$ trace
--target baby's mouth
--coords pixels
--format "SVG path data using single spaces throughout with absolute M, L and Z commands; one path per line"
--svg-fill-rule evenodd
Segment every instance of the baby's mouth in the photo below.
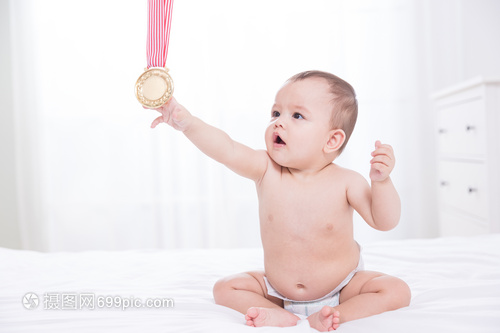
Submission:
M 286 145 L 286 144 L 280 136 L 276 133 L 274 135 L 274 143 L 278 145 Z

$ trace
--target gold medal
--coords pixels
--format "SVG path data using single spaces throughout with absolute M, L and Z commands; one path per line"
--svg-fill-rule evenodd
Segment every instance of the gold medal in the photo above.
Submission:
M 173 0 L 148 0 L 148 28 L 146 48 L 147 60 L 147 67 L 142 75 L 137 80 L 135 86 L 135 95 L 139 102 L 145 107 L 154 109 L 160 107 L 169 101 L 173 94 L 174 87 L 172 79 L 165 65 L 167 57 L 170 33 L 170 29 Z
M 149 69 L 146 68 L 144 73 L 139 77 L 135 85 L 135 92 L 137 100 L 144 106 L 150 108 L 158 108 L 165 104 L 172 97 L 174 88 L 172 77 L 168 73 L 168 68 L 154 67 Z

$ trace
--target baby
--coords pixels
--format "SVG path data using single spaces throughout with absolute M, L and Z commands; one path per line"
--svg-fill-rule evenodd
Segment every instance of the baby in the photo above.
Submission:
M 333 74 L 317 71 L 308 71 L 296 75 L 289 79 L 277 93 L 271 112 L 271 121 L 265 132 L 266 150 L 255 150 L 232 140 L 226 133 L 205 123 L 192 115 L 173 98 L 158 110 L 162 114 L 152 122 L 152 128 L 164 122 L 181 131 L 205 154 L 223 164 L 238 174 L 255 182 L 258 195 L 261 236 L 264 252 L 264 271 L 246 272 L 221 279 L 214 286 L 215 302 L 245 314 L 246 324 L 250 326 L 292 326 L 306 317 L 312 327 L 320 331 L 336 330 L 341 323 L 408 306 L 411 296 L 409 287 L 400 279 L 377 272 L 364 270 L 360 247 L 353 237 L 353 210 L 357 211 L 370 226 L 378 230 L 390 230 L 398 224 L 400 215 L 400 199 L 389 175 L 396 164 L 392 147 L 377 140 L 372 156 L 370 173 L 371 187 L 362 175 L 333 163 L 343 150 L 353 130 L 357 116 L 357 102 L 353 88 L 346 82 Z

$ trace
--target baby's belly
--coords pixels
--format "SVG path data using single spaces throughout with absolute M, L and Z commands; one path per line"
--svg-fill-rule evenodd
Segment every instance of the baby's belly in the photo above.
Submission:
M 302 252 L 302 249 L 298 251 L 275 248 L 271 249 L 265 249 L 265 270 L 266 276 L 271 285 L 282 295 L 290 299 L 298 301 L 306 301 L 321 298 L 336 288 L 347 276 L 351 272 L 357 267 L 359 259 L 359 248 L 353 240 L 353 245 L 338 249 L 330 255 L 321 255 L 309 254 Z

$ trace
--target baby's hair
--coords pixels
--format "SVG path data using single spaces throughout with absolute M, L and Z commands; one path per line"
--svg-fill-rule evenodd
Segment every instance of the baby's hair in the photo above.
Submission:
M 321 78 L 326 79 L 330 87 L 330 91 L 333 96 L 332 102 L 333 106 L 333 110 L 331 120 L 331 125 L 333 129 L 342 129 L 345 133 L 346 136 L 343 144 L 339 150 L 339 155 L 344 149 L 352 133 L 356 123 L 358 111 L 357 101 L 355 92 L 353 88 L 349 83 L 338 77 L 330 73 L 321 71 L 314 70 L 299 73 L 291 77 L 288 81 L 293 82 L 310 78 Z

